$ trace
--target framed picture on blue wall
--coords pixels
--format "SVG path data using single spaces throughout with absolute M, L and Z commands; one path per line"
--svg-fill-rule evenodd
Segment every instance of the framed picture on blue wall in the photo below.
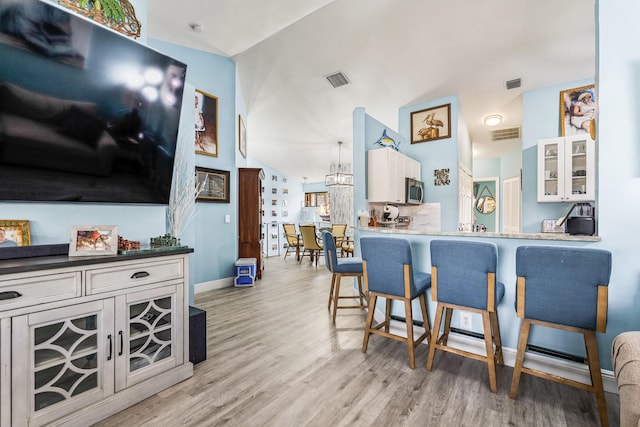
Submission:
M 451 103 L 439 106 L 411 112 L 411 144 L 437 140 L 451 137 Z
M 595 91 L 595 85 L 590 85 L 564 90 L 560 92 L 560 136 L 568 136 L 582 134 L 590 134 L 592 139 L 595 139 L 595 118 L 597 105 Z
M 196 154 L 201 154 L 214 157 L 218 157 L 218 98 L 212 95 L 196 89 L 195 92 L 195 150 Z
M 196 185 L 200 190 L 195 201 L 202 202 L 225 203 L 230 203 L 230 181 L 230 171 L 225 171 L 200 167 L 196 167 Z

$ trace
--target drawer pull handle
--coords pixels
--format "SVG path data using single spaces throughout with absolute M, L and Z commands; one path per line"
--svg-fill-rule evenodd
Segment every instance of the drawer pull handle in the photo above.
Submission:
M 0 292 L 0 300 L 4 300 L 17 298 L 22 296 L 23 295 L 16 291 L 7 291 L 3 292 Z
M 123 332 L 121 331 L 119 331 L 120 345 L 120 349 L 118 355 L 118 356 L 122 356 L 123 354 L 123 347 L 124 343 L 123 342 Z
M 112 358 L 113 349 L 112 344 L 112 335 L 110 334 L 108 335 L 109 347 L 109 353 L 107 359 L 107 361 L 111 360 Z
M 150 275 L 148 272 L 144 271 L 134 273 L 131 277 L 133 279 L 135 279 L 147 277 Z

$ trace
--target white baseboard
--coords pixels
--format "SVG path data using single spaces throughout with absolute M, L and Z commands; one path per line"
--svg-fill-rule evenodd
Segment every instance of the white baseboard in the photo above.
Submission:
M 577 381 L 587 384 L 591 384 L 591 380 L 589 372 L 588 365 L 529 352 L 525 356 L 525 366 L 534 369 Z M 482 340 L 451 332 L 447 343 L 452 347 L 482 355 L 486 355 L 485 345 L 483 340 Z M 604 389 L 607 392 L 618 394 L 618 386 L 613 371 L 607 370 L 601 370 Z M 512 348 L 503 347 L 503 356 L 505 366 L 514 367 L 517 350 Z M 406 337 L 406 327 L 404 322 L 391 320 L 390 332 L 402 336 Z M 383 313 L 376 309 L 374 317 L 377 323 L 384 319 Z M 425 331 L 420 327 L 415 327 L 417 335 Z M 422 344 L 427 344 L 426 339 Z
M 198 294 L 203 292 L 230 287 L 234 287 L 234 277 L 230 277 L 228 278 L 224 278 L 212 281 L 198 283 L 194 285 L 194 294 Z

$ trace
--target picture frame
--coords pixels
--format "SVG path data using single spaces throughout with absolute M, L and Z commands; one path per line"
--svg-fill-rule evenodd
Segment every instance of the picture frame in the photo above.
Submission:
M 438 140 L 451 137 L 451 104 L 446 104 L 413 112 L 411 112 L 411 144 Z
M 597 103 L 595 91 L 595 84 L 583 86 L 560 91 L 560 136 L 569 136 L 583 134 L 590 134 L 593 139 L 595 139 L 595 119 L 597 108 Z
M 218 157 L 218 97 L 197 89 L 195 91 L 195 128 L 194 135 L 195 153 L 214 157 Z
M 196 166 L 195 170 L 196 174 L 196 187 L 201 189 L 196 197 L 196 201 L 200 202 L 223 203 L 230 203 L 230 172 L 228 171 L 200 167 Z
M 16 246 L 31 246 L 30 222 L 27 220 L 0 220 L 0 236 L 0 248 Z
M 117 255 L 118 247 L 118 227 L 115 225 L 90 225 L 86 226 L 72 226 L 71 231 L 69 249 L 69 257 L 82 256 L 96 256 Z
M 238 147 L 241 154 L 243 158 L 246 158 L 247 153 L 246 140 L 246 128 L 243 120 L 241 115 L 238 115 L 238 139 L 239 143 Z

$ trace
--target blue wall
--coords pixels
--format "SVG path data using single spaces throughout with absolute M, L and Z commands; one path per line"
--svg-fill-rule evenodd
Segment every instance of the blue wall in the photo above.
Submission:
M 399 132 L 408 141 L 403 152 L 410 157 L 421 162 L 422 179 L 425 185 L 425 202 L 430 203 L 440 203 L 441 209 L 441 230 L 446 231 L 456 231 L 458 227 L 459 164 L 461 163 L 470 169 L 469 161 L 464 161 L 470 155 L 470 151 L 461 147 L 469 144 L 468 135 L 460 133 L 460 129 L 465 130 L 466 128 L 461 121 L 459 100 L 456 96 L 452 96 L 399 108 Z M 444 139 L 421 143 L 411 144 L 411 112 L 451 103 L 451 137 Z M 434 170 L 449 169 L 450 185 L 434 186 Z

